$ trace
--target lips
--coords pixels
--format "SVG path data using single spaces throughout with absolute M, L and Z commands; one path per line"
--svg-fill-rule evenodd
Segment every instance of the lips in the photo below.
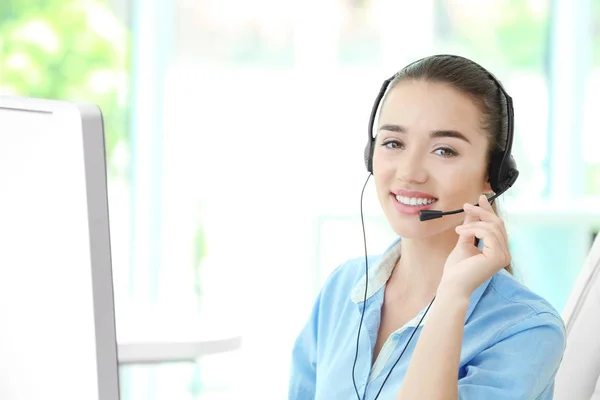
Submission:
M 400 213 L 410 215 L 415 215 L 419 213 L 419 211 L 428 209 L 432 207 L 432 204 L 436 203 L 438 199 L 430 194 L 422 192 L 402 189 L 403 190 L 398 190 L 391 193 L 391 197 L 393 198 L 394 206 Z
M 418 191 L 402 189 L 398 189 L 400 190 L 392 191 L 392 192 L 395 196 L 399 196 L 411 198 L 435 199 L 437 199 L 433 195 L 426 193 Z

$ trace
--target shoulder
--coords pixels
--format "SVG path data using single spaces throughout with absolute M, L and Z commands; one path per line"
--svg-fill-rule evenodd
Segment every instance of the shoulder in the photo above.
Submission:
M 545 299 L 528 288 L 512 276 L 503 271 L 494 276 L 489 282 L 465 325 L 465 341 L 463 345 L 462 362 L 459 380 L 459 390 L 463 398 L 486 398 L 490 399 L 519 398 L 542 398 L 552 391 L 554 379 L 563 356 L 566 345 L 566 333 L 563 321 L 557 310 Z
M 502 271 L 493 276 L 483 293 L 470 318 L 479 332 L 486 336 L 489 344 L 503 341 L 515 335 L 519 335 L 521 344 L 529 342 L 533 345 L 539 344 L 540 340 L 551 341 L 559 354 L 563 351 L 566 341 L 566 331 L 564 322 L 560 314 L 550 302 L 532 290 L 508 273 Z M 476 321 L 482 321 L 480 325 Z
M 564 322 L 558 310 L 546 299 L 529 288 L 527 286 L 505 271 L 501 271 L 492 278 L 489 284 L 487 294 L 498 310 L 509 310 L 514 313 L 514 317 L 508 322 L 514 324 L 525 321 L 529 319 L 540 320 L 545 320 L 556 325 L 564 330 Z

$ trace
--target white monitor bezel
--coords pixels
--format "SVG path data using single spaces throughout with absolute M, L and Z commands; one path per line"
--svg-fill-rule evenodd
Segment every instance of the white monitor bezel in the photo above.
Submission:
M 99 107 L 93 104 L 8 96 L 0 96 L 0 109 L 18 112 L 32 112 L 50 114 L 55 118 L 70 119 L 68 126 L 77 126 L 82 136 L 85 172 L 92 281 L 97 369 L 98 400 L 120 400 L 119 385 L 118 352 L 116 332 L 114 293 L 110 238 L 105 140 L 103 116 Z

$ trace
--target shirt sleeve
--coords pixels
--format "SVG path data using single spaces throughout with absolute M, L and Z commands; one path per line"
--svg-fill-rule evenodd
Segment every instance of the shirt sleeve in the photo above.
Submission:
M 318 321 L 321 296 L 320 293 L 316 300 L 308 320 L 300 332 L 295 341 L 292 351 L 292 355 L 290 377 L 288 392 L 288 400 L 311 400 L 315 398 L 316 382 L 317 355 L 318 337 Z
M 526 400 L 551 399 L 554 385 L 554 379 L 564 353 L 566 342 L 566 335 L 563 322 L 558 316 L 550 313 L 544 312 L 532 316 L 499 332 L 494 344 L 474 357 L 464 368 L 465 372 L 464 376 L 458 380 L 459 400 L 473 400 L 477 399 L 494 400 L 519 399 Z

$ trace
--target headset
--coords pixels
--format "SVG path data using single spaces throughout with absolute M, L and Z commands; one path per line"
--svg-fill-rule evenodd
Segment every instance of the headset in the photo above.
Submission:
M 471 60 L 457 55 L 439 54 L 417 60 L 406 66 L 403 70 L 426 59 L 439 58 L 455 58 L 465 60 L 475 65 L 483 71 L 486 75 L 496 86 L 506 101 L 507 121 L 507 141 L 504 149 L 492 151 L 488 171 L 490 186 L 494 193 L 488 200 L 492 205 L 495 199 L 511 188 L 518 178 L 519 174 L 516 162 L 511 153 L 514 133 L 514 118 L 513 101 L 501 84 L 488 70 Z M 357 397 L 361 400 L 355 381 L 355 369 L 357 360 L 361 328 L 363 323 L 368 284 L 368 264 L 366 238 L 362 205 L 364 192 L 369 179 L 373 174 L 373 157 L 376 140 L 373 129 L 378 110 L 389 85 L 397 77 L 395 75 L 384 81 L 376 98 L 370 115 L 368 129 L 368 139 L 364 152 L 364 160 L 366 168 L 369 174 L 361 192 L 361 218 L 363 234 L 365 255 L 365 289 L 362 313 L 358 329 L 355 357 L 352 372 L 353 382 Z M 420 221 L 426 221 L 439 218 L 448 215 L 462 213 L 464 209 L 459 209 L 450 211 L 430 210 L 421 210 L 419 214 Z M 392 371 L 403 355 L 435 299 L 434 296 L 402 351 L 383 382 L 374 400 L 377 399 Z M 363 399 L 366 392 L 367 386 L 365 384 Z

